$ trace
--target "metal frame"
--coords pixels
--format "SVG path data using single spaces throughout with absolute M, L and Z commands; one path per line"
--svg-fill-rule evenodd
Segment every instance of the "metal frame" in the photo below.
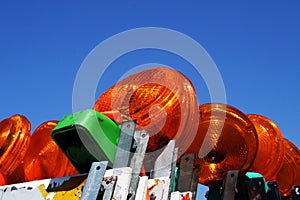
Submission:
M 96 200 L 98 196 L 100 187 L 101 186 L 104 175 L 108 162 L 106 161 L 102 162 L 94 162 L 91 167 L 88 176 L 87 181 L 84 187 L 83 192 L 80 199 L 83 200 Z

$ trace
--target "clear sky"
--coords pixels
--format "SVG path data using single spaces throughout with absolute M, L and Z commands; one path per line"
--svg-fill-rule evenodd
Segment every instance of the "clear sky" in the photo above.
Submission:
M 143 27 L 161 27 L 175 30 L 185 34 L 201 44 L 214 61 L 223 79 L 226 91 L 227 103 L 239 109 L 245 113 L 254 113 L 263 115 L 273 120 L 279 127 L 285 137 L 300 148 L 300 128 L 299 124 L 300 100 L 299 78 L 300 74 L 300 2 L 296 1 L 254 1 L 248 2 L 230 1 L 114 1 L 103 3 L 99 1 L 25 1 L 0 1 L 0 79 L 1 93 L 0 120 L 17 113 L 25 115 L 31 121 L 33 130 L 42 122 L 53 119 L 59 119 L 65 115 L 72 113 L 72 95 L 74 82 L 78 71 L 82 63 L 89 53 L 100 43 L 111 36 L 126 30 Z M 105 73 L 97 88 L 96 96 L 98 96 L 120 78 L 125 72 L 133 67 L 149 63 L 161 63 L 179 70 L 188 76 L 194 84 L 197 91 L 199 104 L 210 102 L 210 97 L 205 83 L 200 77 L 196 76 L 193 67 L 183 59 L 172 54 L 157 50 L 149 49 L 129 53 L 117 59 Z

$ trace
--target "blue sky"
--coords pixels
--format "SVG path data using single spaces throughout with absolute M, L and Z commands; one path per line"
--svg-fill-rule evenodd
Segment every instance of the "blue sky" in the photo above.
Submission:
M 144 27 L 161 27 L 176 30 L 189 36 L 202 45 L 214 61 L 223 79 L 226 91 L 227 103 L 239 109 L 245 113 L 254 113 L 263 115 L 273 120 L 280 128 L 284 136 L 300 148 L 300 128 L 299 124 L 300 102 L 299 75 L 300 77 L 300 3 L 296 1 L 263 1 L 242 2 L 238 1 L 190 1 L 183 3 L 176 1 L 130 1 L 103 3 L 99 1 L 61 1 L 2 1 L 0 7 L 0 79 L 1 91 L 0 120 L 17 113 L 25 115 L 31 121 L 33 129 L 43 122 L 52 119 L 59 119 L 65 115 L 72 113 L 72 98 L 73 86 L 77 72 L 85 58 L 99 43 L 116 34 L 130 29 Z M 147 63 L 162 63 L 175 68 L 185 73 L 193 82 L 197 90 L 199 104 L 209 102 L 210 98 L 204 81 L 194 73 L 193 67 L 183 59 L 175 55 L 163 51 L 149 50 L 132 52 L 117 59 L 108 69 L 99 83 L 96 96 L 98 96 L 115 82 L 130 68 Z

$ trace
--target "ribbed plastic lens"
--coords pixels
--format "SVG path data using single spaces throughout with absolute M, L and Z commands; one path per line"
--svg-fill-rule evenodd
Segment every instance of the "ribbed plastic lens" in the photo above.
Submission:
M 284 152 L 284 146 L 282 133 L 278 127 L 274 122 L 267 118 L 263 116 L 255 114 L 248 114 L 247 117 L 251 120 L 255 127 L 258 135 L 258 139 L 259 143 L 258 150 L 255 160 L 249 171 L 253 171 L 262 174 L 267 181 L 275 180 L 277 174 L 283 162 Z
M 223 179 L 227 170 L 240 170 L 241 172 L 245 172 L 249 169 L 253 162 L 257 151 L 258 144 L 257 135 L 254 126 L 244 113 L 231 106 L 223 104 L 211 103 L 213 104 L 204 104 L 199 106 L 200 114 L 200 119 L 199 126 L 196 138 L 190 147 L 187 153 L 196 153 L 200 152 L 196 158 L 195 163 L 201 165 L 200 172 L 199 183 L 210 186 Z M 204 151 L 209 152 L 205 155 L 201 155 Z
M 123 115 L 136 120 L 137 128 L 150 131 L 150 138 L 148 147 L 148 151 L 152 151 L 167 144 L 168 141 L 175 138 L 180 149 L 180 151 L 184 151 L 188 147 L 197 131 L 198 121 L 199 118 L 198 107 L 195 91 L 190 81 L 181 73 L 172 69 L 164 67 L 159 67 L 145 70 L 125 78 L 102 94 L 94 105 L 94 109 L 99 112 L 118 110 Z
M 24 167 L 25 177 L 26 181 L 38 180 L 48 178 L 53 178 L 65 176 L 73 175 L 78 173 L 68 159 L 52 139 L 50 134 L 53 128 L 57 125 L 58 121 L 49 121 L 43 123 L 36 129 L 32 135 L 30 146 L 26 155 L 24 159 Z
M 0 172 L 4 174 L 4 175 L 8 175 L 12 173 L 16 168 L 25 155 L 26 152 L 29 146 L 30 138 L 30 123 L 26 117 L 19 115 L 15 115 L 11 117 L 4 120 L 0 122 L 0 148 L 1 146 L 0 153 Z
M 291 194 L 291 190 L 293 185 L 299 185 L 300 183 L 300 154 L 299 150 L 293 143 L 286 139 L 284 139 L 284 148 L 285 146 L 284 160 L 282 165 L 277 175 L 278 187 L 279 185 L 280 192 L 282 196 L 288 196 Z

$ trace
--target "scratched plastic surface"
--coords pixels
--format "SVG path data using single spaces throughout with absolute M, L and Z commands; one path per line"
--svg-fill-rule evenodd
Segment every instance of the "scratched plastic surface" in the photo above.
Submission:
M 200 119 L 198 131 L 196 138 L 187 152 L 199 152 L 198 156 L 196 156 L 195 163 L 201 165 L 200 172 L 199 183 L 210 186 L 223 179 L 227 170 L 239 170 L 242 172 L 246 172 L 252 164 L 256 155 L 258 144 L 257 135 L 254 126 L 248 118 L 239 110 L 229 105 L 213 103 L 214 104 L 204 104 L 199 106 L 200 114 Z M 205 154 L 202 152 L 208 152 Z M 204 141 L 202 145 L 200 144 Z
M 293 143 L 286 139 L 284 139 L 285 152 L 284 156 L 284 160 L 282 165 L 277 175 L 278 187 L 279 185 L 280 192 L 282 196 L 288 196 L 291 194 L 291 190 L 293 185 L 300 185 L 300 154 L 299 150 Z
M 155 150 L 167 144 L 168 141 L 175 138 L 177 142 L 176 144 L 180 147 L 180 151 L 184 151 L 189 145 L 193 136 L 197 131 L 198 122 L 199 117 L 197 100 L 194 88 L 191 82 L 181 73 L 172 69 L 164 67 L 159 67 L 145 70 L 132 75 L 122 80 L 102 94 L 94 105 L 94 109 L 100 112 L 114 110 L 119 110 L 121 114 L 136 120 L 137 128 L 150 131 L 150 138 L 148 147 L 148 151 Z
M 27 153 L 24 159 L 24 172 L 26 181 L 38 180 L 48 178 L 55 178 L 65 176 L 73 175 L 78 173 L 66 156 L 63 153 L 52 139 L 50 134 L 53 128 L 57 125 L 58 121 L 47 121 L 42 124 L 36 129 L 32 135 L 31 142 Z
M 284 143 L 282 134 L 280 130 L 276 124 L 271 120 L 263 116 L 255 114 L 248 114 L 247 117 L 251 120 L 255 127 L 258 135 L 258 139 L 259 143 L 258 150 L 255 160 L 249 171 L 253 171 L 262 174 L 267 181 L 275 180 L 277 174 L 283 162 L 284 154 Z
M 26 117 L 19 115 L 15 115 L 0 122 L 0 148 L 1 146 L 0 153 L 1 157 L 0 158 L 0 172 L 5 175 L 10 175 L 17 167 L 20 163 L 24 156 L 29 146 L 30 140 L 30 123 Z

